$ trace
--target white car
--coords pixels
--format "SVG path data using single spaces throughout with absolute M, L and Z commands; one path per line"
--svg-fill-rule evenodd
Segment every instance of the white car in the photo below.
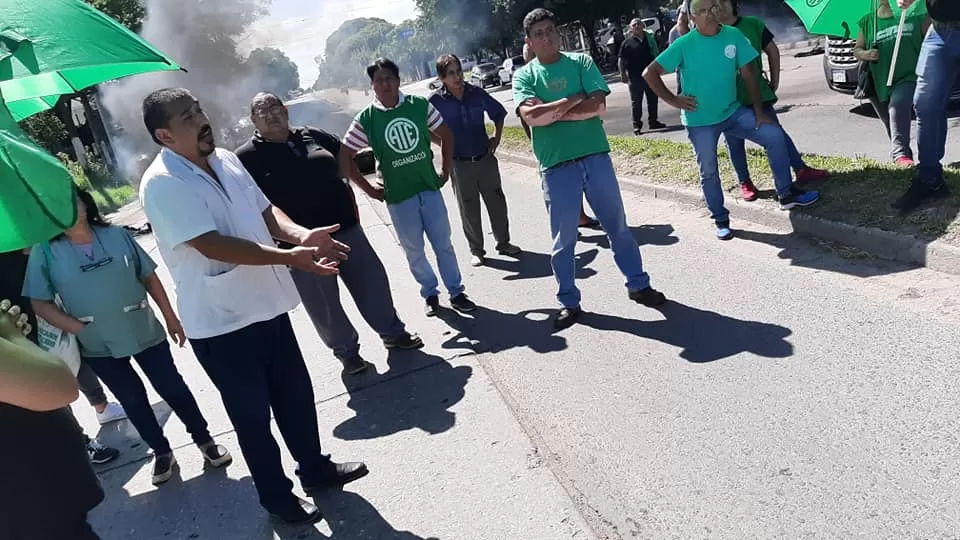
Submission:
M 512 77 L 515 72 L 524 65 L 524 60 L 522 56 L 515 56 L 504 61 L 499 72 L 501 83 L 504 85 L 512 81 Z

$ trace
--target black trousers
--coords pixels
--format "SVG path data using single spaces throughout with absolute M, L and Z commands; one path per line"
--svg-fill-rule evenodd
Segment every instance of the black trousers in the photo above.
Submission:
M 226 410 L 235 429 L 243 455 L 249 467 L 262 505 L 269 510 L 282 508 L 293 499 L 292 483 L 283 471 L 279 446 L 271 431 L 270 419 L 272 410 L 280 432 L 291 454 L 298 463 L 303 485 L 315 485 L 330 475 L 331 460 L 322 454 L 312 384 L 288 315 L 284 314 L 272 320 L 256 323 L 236 331 L 206 339 L 192 339 L 191 344 L 200 363 L 219 391 Z
M 631 75 L 628 84 L 631 100 L 633 125 L 635 130 L 640 130 L 643 124 L 642 119 L 642 114 L 644 95 L 647 99 L 648 119 L 651 123 L 658 121 L 658 114 L 659 98 L 642 77 L 638 75 Z

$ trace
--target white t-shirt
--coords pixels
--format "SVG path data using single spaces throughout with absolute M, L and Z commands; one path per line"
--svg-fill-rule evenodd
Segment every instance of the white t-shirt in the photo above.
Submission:
M 143 175 L 140 188 L 140 200 L 156 237 L 160 253 L 173 278 L 176 287 L 178 311 L 187 336 L 193 339 L 207 338 L 230 333 L 255 323 L 270 320 L 295 308 L 300 301 L 288 269 L 281 266 L 251 266 L 235 265 L 207 258 L 186 242 L 212 231 L 266 245 L 276 245 L 261 215 L 271 204 L 233 152 L 218 148 L 209 158 L 209 163 L 220 180 L 219 184 L 200 168 L 168 149 L 163 149 Z

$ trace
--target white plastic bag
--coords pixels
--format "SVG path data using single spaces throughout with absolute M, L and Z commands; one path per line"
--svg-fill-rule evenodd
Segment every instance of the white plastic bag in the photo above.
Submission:
M 76 376 L 80 368 L 81 358 L 78 341 L 75 335 L 63 331 L 55 327 L 41 317 L 37 317 L 37 334 L 39 346 L 45 350 L 60 358 Z

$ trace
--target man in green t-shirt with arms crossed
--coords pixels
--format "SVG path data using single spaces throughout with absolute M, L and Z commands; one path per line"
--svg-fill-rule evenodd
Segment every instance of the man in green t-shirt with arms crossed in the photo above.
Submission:
M 676 41 L 649 66 L 644 75 L 650 85 L 665 102 L 681 110 L 681 116 L 697 157 L 704 197 L 716 226 L 717 239 L 728 240 L 733 237 L 719 173 L 717 148 L 720 135 L 749 140 L 765 148 L 773 173 L 778 199 L 783 210 L 814 204 L 821 197 L 817 191 L 806 192 L 793 185 L 785 134 L 780 126 L 765 114 L 754 61 L 759 54 L 741 32 L 735 28 L 721 25 L 715 16 L 719 8 L 716 0 L 694 0 L 691 4 L 691 16 L 697 27 Z M 683 84 L 683 95 L 677 96 L 664 85 L 662 75 L 679 70 Z M 753 107 L 744 107 L 737 98 L 737 73 L 744 79 Z
M 563 307 L 553 322 L 557 330 L 573 325 L 581 314 L 580 293 L 575 284 L 575 250 L 581 202 L 584 193 L 609 238 L 616 264 L 624 275 L 630 299 L 647 306 L 659 306 L 666 302 L 664 295 L 650 287 L 650 277 L 644 272 L 638 245 L 627 224 L 621 195 L 609 154 L 610 149 L 600 115 L 605 112 L 605 100 L 609 90 L 603 77 L 590 57 L 584 54 L 562 53 L 554 15 L 545 9 L 534 9 L 523 20 L 525 39 L 536 57 L 515 73 L 513 81 L 515 103 L 522 118 L 531 128 L 533 148 L 541 167 L 544 193 L 553 240 L 551 263 L 559 288 L 557 297 Z
M 380 58 L 367 68 L 376 99 L 356 116 L 343 139 L 340 155 L 341 171 L 349 173 L 352 180 L 371 197 L 386 202 L 395 230 L 413 276 L 420 285 L 427 316 L 436 316 L 439 305 L 439 282 L 425 254 L 424 236 L 428 237 L 436 256 L 441 278 L 449 294 L 452 307 L 461 312 L 471 312 L 477 307 L 466 295 L 451 238 L 451 230 L 446 207 L 439 189 L 449 177 L 452 166 L 454 142 L 452 133 L 443 121 L 439 113 L 426 98 L 404 95 L 400 90 L 399 68 L 391 60 Z M 353 160 L 357 152 L 368 146 L 373 149 L 383 175 L 384 187 L 373 187 L 360 173 Z M 430 132 L 440 137 L 442 153 L 442 172 L 438 175 L 434 167 Z

